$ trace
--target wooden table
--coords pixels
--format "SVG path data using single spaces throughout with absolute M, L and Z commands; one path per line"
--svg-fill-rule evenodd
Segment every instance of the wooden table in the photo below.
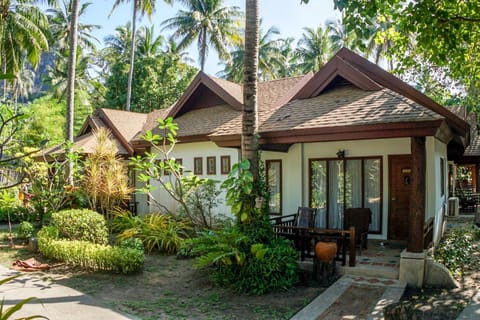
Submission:
M 347 245 L 349 248 L 349 266 L 353 267 L 356 263 L 355 234 L 355 228 L 353 227 L 348 230 L 336 229 L 312 228 L 308 228 L 292 226 L 278 225 L 273 226 L 276 235 L 284 237 L 293 240 L 297 248 L 301 253 L 301 260 L 303 261 L 308 251 L 310 250 L 312 241 L 315 243 L 319 241 L 335 241 L 339 247 L 337 253 L 337 260 L 342 261 L 342 266 L 346 265 L 346 257 Z

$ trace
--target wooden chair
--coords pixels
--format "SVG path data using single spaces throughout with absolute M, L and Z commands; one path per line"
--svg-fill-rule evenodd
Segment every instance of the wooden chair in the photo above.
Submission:
M 299 207 L 297 211 L 296 225 L 297 227 L 308 228 L 313 228 L 315 224 L 315 217 L 316 209 L 307 207 Z
M 350 208 L 344 210 L 344 229 L 347 230 L 351 227 L 355 227 L 355 241 L 356 245 L 360 245 L 360 255 L 362 250 L 363 249 L 367 249 L 367 241 L 369 225 L 371 222 L 371 210 L 368 208 Z

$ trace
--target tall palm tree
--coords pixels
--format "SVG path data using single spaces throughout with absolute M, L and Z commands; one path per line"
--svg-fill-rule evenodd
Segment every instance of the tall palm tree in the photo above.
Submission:
M 38 65 L 40 58 L 42 52 L 48 51 L 48 19 L 44 12 L 36 5 L 39 1 L 31 0 L 13 1 L 0 1 L 0 63 L 1 69 L 0 73 L 14 75 L 18 73 L 24 64 L 23 60 L 27 59 L 30 64 L 34 67 Z M 53 5 L 56 1 L 50 0 L 48 4 Z M 4 83 L 4 96 L 6 93 L 6 83 Z
M 41 9 L 34 4 L 39 1 L 26 1 L 1 1 L 0 8 L 0 60 L 5 71 L 13 74 L 21 68 L 22 64 L 22 56 L 26 56 L 29 62 L 34 66 L 38 65 L 42 51 L 48 51 L 48 21 L 47 17 Z
M 326 26 L 329 30 L 330 34 L 330 38 L 332 43 L 332 52 L 336 52 L 343 47 L 349 48 L 351 50 L 357 50 L 356 40 L 356 36 L 355 32 L 347 30 L 341 20 L 337 20 L 333 21 L 329 20 L 331 21 L 327 21 Z
M 393 40 L 384 38 L 380 36 L 383 32 L 390 28 L 392 24 L 391 22 L 375 23 L 372 22 L 368 31 L 369 35 L 370 35 L 366 41 L 366 48 L 365 53 L 367 58 L 373 58 L 373 60 L 376 64 L 385 63 L 387 71 L 392 71 L 394 68 L 394 62 L 392 59 L 388 59 L 386 55 L 390 51 L 393 44 Z
M 298 66 L 305 73 L 312 71 L 317 72 L 335 53 L 333 44 L 330 35 L 330 29 L 328 28 L 317 27 L 319 28 L 304 28 L 305 32 L 302 34 L 302 38 L 298 42 L 299 46 L 297 50 L 299 57 L 301 61 Z
M 106 36 L 104 40 L 106 46 L 104 50 L 105 60 L 111 60 L 116 61 L 119 57 L 124 58 L 127 63 L 127 57 L 128 57 L 131 46 L 132 32 L 131 23 L 127 22 L 124 26 L 119 26 L 115 28 L 115 34 Z
M 187 7 L 187 10 L 180 10 L 175 17 L 165 20 L 162 24 L 165 29 L 175 30 L 172 36 L 173 39 L 180 40 L 177 46 L 181 49 L 191 45 L 196 39 L 199 53 L 199 63 L 203 72 L 208 54 L 209 45 L 213 46 L 219 57 L 224 60 L 228 60 L 229 56 L 228 47 L 233 45 L 239 41 L 240 37 L 240 23 L 239 19 L 242 15 L 238 7 L 234 6 L 230 7 L 223 7 L 223 0 L 177 0 Z
M 146 58 L 153 58 L 157 56 L 162 53 L 162 48 L 165 44 L 165 39 L 162 35 L 154 36 L 154 26 L 153 26 L 146 28 L 148 27 L 142 26 L 138 31 L 138 42 L 136 46 L 139 57 Z
M 284 68 L 288 67 L 287 52 L 282 50 L 287 50 L 284 46 L 285 39 L 273 39 L 273 36 L 278 36 L 280 33 L 276 27 L 270 27 L 264 35 L 261 30 L 259 34 L 258 69 L 258 78 L 261 80 L 271 80 L 279 77 Z M 244 69 L 245 49 L 243 41 L 240 46 L 236 46 L 236 49 L 230 53 L 231 57 L 230 61 L 224 63 L 225 66 L 220 75 L 230 81 L 239 83 L 243 82 L 244 76 Z
M 69 50 L 68 68 L 67 89 L 67 99 L 66 122 L 66 141 L 74 142 L 74 96 L 75 90 L 76 68 L 77 47 L 78 35 L 78 21 L 80 9 L 80 0 L 73 0 L 71 11 L 71 16 Z M 70 185 L 73 185 L 73 162 L 69 160 L 68 164 L 67 177 Z M 66 150 L 70 152 L 72 150 Z
M 130 111 L 132 88 L 133 75 L 135 55 L 136 35 L 136 31 L 137 13 L 140 13 L 142 17 L 146 14 L 151 19 L 152 14 L 155 12 L 155 8 L 156 0 L 133 0 L 132 19 L 132 25 L 130 53 L 130 60 L 128 80 L 127 88 L 126 109 L 128 111 Z M 123 3 L 130 2 L 130 0 L 116 0 L 113 7 L 111 12 L 113 12 L 119 5 Z M 165 3 L 171 4 L 174 0 L 164 0 Z
M 259 5 L 258 0 L 246 0 L 245 7 L 246 7 L 245 34 L 244 84 L 243 86 L 244 104 L 242 122 L 241 149 L 242 159 L 246 159 L 250 162 L 253 179 L 256 183 L 259 179 L 259 172 L 258 168 L 259 164 L 258 149 L 258 85 L 258 63 L 259 41 Z
M 57 7 L 47 10 L 47 14 L 49 15 L 50 28 L 52 39 L 57 50 L 63 51 L 64 50 L 68 50 L 68 45 L 71 21 L 71 11 L 73 0 L 64 0 L 61 7 Z M 92 35 L 92 31 L 100 28 L 100 25 L 89 24 L 85 24 L 78 22 L 78 44 L 84 51 L 89 50 L 95 50 L 95 44 L 100 42 Z M 79 17 L 84 16 L 91 3 L 88 2 L 81 5 L 79 13 Z

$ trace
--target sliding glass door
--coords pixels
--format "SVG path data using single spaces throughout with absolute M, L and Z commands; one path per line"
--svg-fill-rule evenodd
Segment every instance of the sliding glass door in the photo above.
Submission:
M 345 208 L 359 208 L 361 207 L 370 208 L 372 212 L 372 222 L 369 229 L 373 233 L 381 233 L 381 185 L 382 181 L 381 166 L 381 157 L 374 158 L 319 159 L 310 159 L 310 206 L 317 208 L 317 213 L 316 226 L 322 228 L 343 228 L 343 213 Z

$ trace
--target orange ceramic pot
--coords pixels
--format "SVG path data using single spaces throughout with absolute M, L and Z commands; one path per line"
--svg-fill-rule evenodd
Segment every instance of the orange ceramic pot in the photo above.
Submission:
M 318 260 L 323 263 L 329 263 L 333 261 L 336 255 L 337 251 L 337 244 L 334 242 L 317 242 L 315 246 L 315 253 Z

